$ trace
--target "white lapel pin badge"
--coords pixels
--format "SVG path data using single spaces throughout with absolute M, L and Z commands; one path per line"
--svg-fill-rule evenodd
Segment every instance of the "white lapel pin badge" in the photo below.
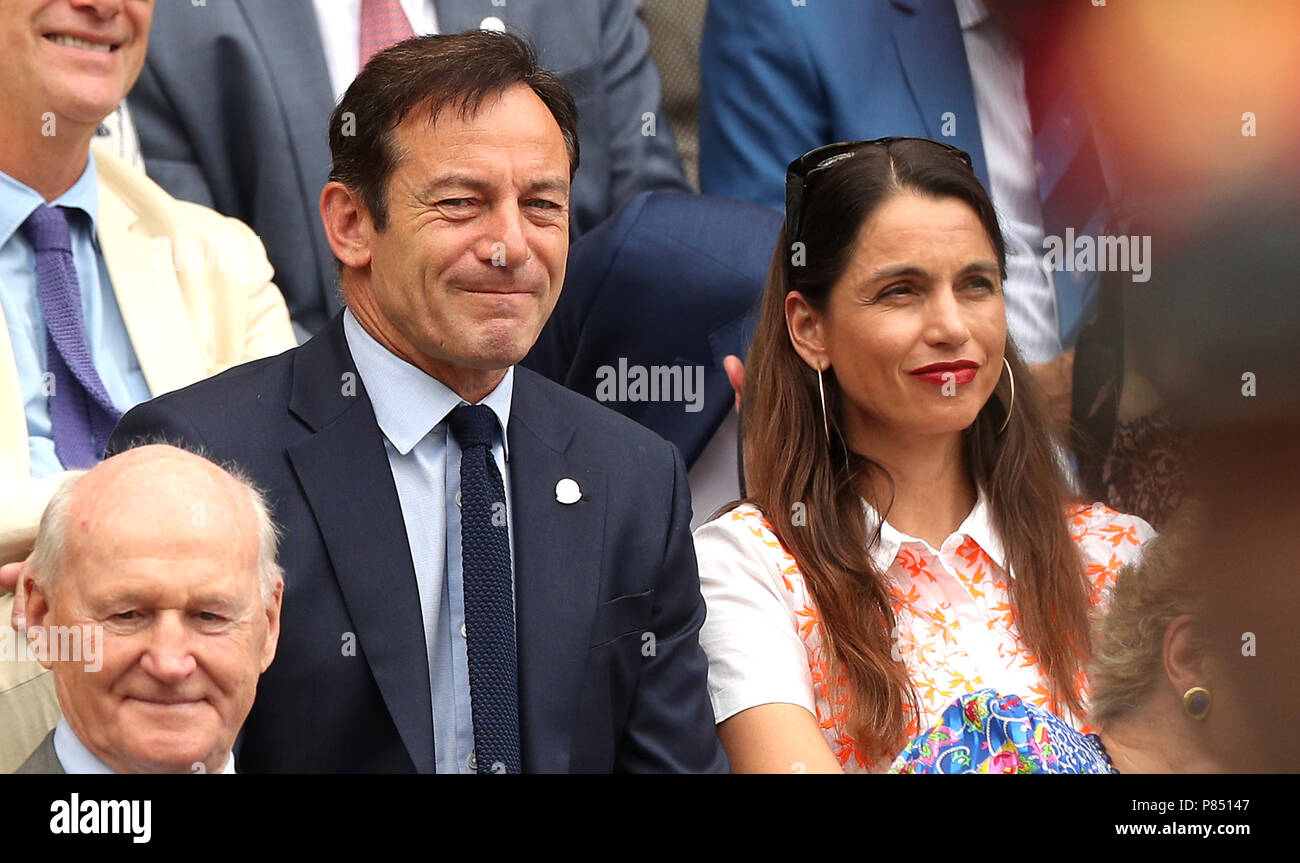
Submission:
M 562 504 L 569 505 L 576 503 L 581 499 L 581 490 L 577 482 L 571 478 L 566 477 L 558 481 L 555 488 L 556 500 Z

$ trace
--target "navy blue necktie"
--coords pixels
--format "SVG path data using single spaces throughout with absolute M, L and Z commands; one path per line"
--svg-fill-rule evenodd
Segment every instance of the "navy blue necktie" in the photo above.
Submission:
M 461 531 L 464 603 L 467 633 L 467 653 L 477 773 L 520 773 L 517 659 L 511 561 L 504 486 L 491 449 L 497 426 L 496 416 L 488 406 L 461 404 L 449 414 L 449 427 L 461 449 Z
M 35 209 L 20 228 L 35 250 L 38 299 L 45 320 L 47 370 L 52 376 L 49 404 L 55 452 L 66 469 L 91 468 L 102 458 L 110 435 L 121 415 L 112 402 L 94 366 L 83 327 L 82 302 L 72 251 L 68 221 L 63 208 L 43 205 Z

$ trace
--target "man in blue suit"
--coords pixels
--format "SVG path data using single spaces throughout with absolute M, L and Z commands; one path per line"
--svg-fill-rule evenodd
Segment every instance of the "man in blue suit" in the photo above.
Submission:
M 660 118 L 660 78 L 649 53 L 649 36 L 637 17 L 635 0 L 509 0 L 353 0 L 208 0 L 204 3 L 162 2 L 157 4 L 147 65 L 129 99 L 150 176 L 176 197 L 200 203 L 248 223 L 263 240 L 300 337 L 316 334 L 340 307 L 332 256 L 317 215 L 317 203 L 331 161 L 325 142 L 329 113 L 361 66 L 360 45 L 368 44 L 370 9 L 400 17 L 406 36 L 505 28 L 530 38 L 546 67 L 558 72 L 578 102 L 585 159 L 573 185 L 570 228 L 577 238 L 641 190 L 687 188 L 669 124 Z
M 616 214 L 576 242 L 570 254 L 564 293 L 524 365 L 643 424 L 679 447 L 690 473 L 695 524 L 707 518 L 717 507 L 739 496 L 734 393 L 723 364 L 727 355 L 745 356 L 757 316 L 757 305 L 780 234 L 781 217 L 766 207 L 712 196 L 650 191 L 637 196 Z M 655 398 L 609 387 L 609 378 L 620 369 L 668 370 L 686 381 L 698 381 L 700 389 Z
M 567 90 L 514 35 L 479 32 L 408 40 L 377 55 L 349 88 L 329 125 L 334 167 L 319 206 L 326 235 L 340 264 L 347 309 L 302 347 L 154 400 L 126 414 L 113 436 L 115 450 L 145 439 L 178 439 L 240 466 L 263 488 L 284 531 L 285 594 L 280 653 L 262 681 L 237 752 L 239 771 L 499 772 L 726 771 L 706 691 L 707 662 L 696 637 L 705 615 L 688 528 L 690 509 L 684 466 L 672 446 L 635 424 L 517 365 L 552 312 L 564 278 L 569 234 L 570 181 L 578 161 L 576 110 Z
M 569 258 L 565 290 L 524 365 L 651 428 L 678 447 L 688 467 L 693 466 L 733 403 L 734 394 L 722 364 L 727 355 L 745 356 L 757 314 L 757 303 L 779 238 L 781 219 L 770 210 L 751 204 L 709 196 L 656 191 L 637 196 L 610 219 L 575 243 Z M 621 360 L 629 367 L 673 366 L 685 370 L 702 369 L 702 388 L 697 400 L 608 398 L 602 369 Z

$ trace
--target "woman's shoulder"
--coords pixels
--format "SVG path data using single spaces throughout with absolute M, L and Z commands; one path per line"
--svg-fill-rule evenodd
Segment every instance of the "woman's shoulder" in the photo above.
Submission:
M 1087 538 L 1101 538 L 1117 546 L 1124 543 L 1140 545 L 1157 535 L 1153 527 L 1139 516 L 1118 511 L 1101 502 L 1085 503 L 1080 502 L 1068 506 L 1066 512 L 1071 536 L 1077 541 Z
M 747 571 L 753 576 L 780 582 L 787 590 L 793 591 L 801 576 L 795 559 L 782 544 L 766 514 L 754 504 L 742 503 L 699 526 L 694 533 L 695 548 L 702 582 L 738 567 Z
M 1138 516 L 1119 512 L 1103 503 L 1098 502 L 1090 504 L 1076 504 L 1067 509 L 1069 532 L 1081 555 L 1085 576 L 1091 588 L 1091 602 L 1097 608 L 1103 610 L 1109 606 L 1109 596 L 1121 569 L 1140 560 L 1144 545 L 1156 536 L 1156 531 L 1143 519 Z
M 1118 511 L 1101 502 L 1088 504 L 1079 503 L 1067 507 L 1067 523 L 1071 537 L 1087 558 L 1108 561 L 1116 558 L 1120 564 L 1131 562 L 1138 558 L 1142 547 L 1157 535 L 1153 527 L 1139 516 Z
M 708 541 L 718 539 L 739 540 L 743 542 L 769 546 L 773 544 L 780 548 L 780 543 L 776 536 L 770 521 L 759 507 L 750 503 L 740 503 L 697 527 L 694 532 L 697 545 L 703 540 Z

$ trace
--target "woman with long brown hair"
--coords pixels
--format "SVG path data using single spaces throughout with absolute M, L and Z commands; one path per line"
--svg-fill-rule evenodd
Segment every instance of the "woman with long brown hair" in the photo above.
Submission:
M 1006 253 L 994 210 L 964 152 L 920 139 L 888 139 L 818 148 L 789 166 L 785 242 L 775 254 L 744 379 L 744 456 L 749 497 L 696 531 L 696 548 L 708 615 L 700 640 L 710 658 L 710 691 L 722 741 L 736 771 L 882 771 L 912 733 L 929 725 L 956 695 L 988 687 L 1023 695 L 1077 722 L 1083 718 L 1082 667 L 1088 656 L 1089 617 L 1123 564 L 1133 561 L 1153 532 L 1143 520 L 1072 500 L 1037 390 L 1007 337 L 1002 289 Z

